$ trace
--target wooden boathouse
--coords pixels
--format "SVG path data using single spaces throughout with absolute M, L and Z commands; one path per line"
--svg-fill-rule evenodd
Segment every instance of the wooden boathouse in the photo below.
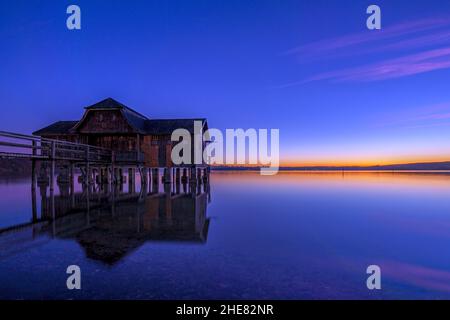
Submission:
M 34 132 L 33 135 L 42 139 L 37 143 L 41 146 L 40 157 L 48 155 L 50 160 L 58 160 L 58 146 L 62 148 L 61 153 L 66 154 L 74 148 L 70 146 L 83 146 L 88 149 L 85 159 L 68 159 L 69 164 L 80 168 L 88 183 L 98 177 L 101 181 L 112 182 L 123 179 L 122 169 L 128 169 L 128 176 L 133 180 L 137 169 L 141 177 L 141 181 L 146 184 L 150 174 L 158 179 L 159 169 L 164 168 L 163 182 L 172 182 L 172 179 L 180 179 L 181 174 L 183 179 L 197 180 L 199 178 L 207 179 L 209 169 L 206 163 L 191 165 L 174 165 L 171 159 L 172 147 L 178 142 L 171 142 L 171 133 L 177 129 L 187 129 L 190 133 L 193 142 L 195 125 L 201 125 L 201 131 L 199 137 L 208 129 L 207 121 L 203 118 L 187 119 L 152 119 L 111 98 L 108 98 L 85 108 L 84 114 L 79 121 L 58 121 Z M 203 149 L 207 143 L 201 136 Z M 33 149 L 33 155 L 38 153 Z M 45 153 L 44 146 L 48 146 Z M 59 160 L 65 160 L 63 156 Z M 95 161 L 101 158 L 103 161 Z M 92 160 L 92 153 L 95 153 Z
M 201 122 L 203 132 L 208 129 L 206 119 L 150 119 L 110 97 L 97 103 L 87 107 L 81 119 L 77 121 L 59 121 L 32 133 L 34 135 L 50 139 L 61 140 L 104 148 L 114 151 L 116 162 L 127 162 L 140 164 L 147 167 L 173 167 L 171 156 L 172 146 L 171 135 L 173 131 L 180 128 L 188 130 L 193 136 L 194 132 L 194 121 Z M 202 141 L 204 147 L 206 142 Z

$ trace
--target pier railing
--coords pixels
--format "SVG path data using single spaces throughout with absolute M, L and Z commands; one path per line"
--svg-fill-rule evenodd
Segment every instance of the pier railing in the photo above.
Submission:
M 27 158 L 45 160 L 62 160 L 86 162 L 102 162 L 111 163 L 113 158 L 112 151 L 108 149 L 83 144 L 64 141 L 44 138 L 29 135 L 0 131 L 0 157 L 5 158 Z

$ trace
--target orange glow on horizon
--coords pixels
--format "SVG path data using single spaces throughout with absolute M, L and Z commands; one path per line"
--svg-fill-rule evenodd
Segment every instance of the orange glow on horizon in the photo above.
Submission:
M 294 160 L 289 160 L 281 161 L 280 166 L 368 166 L 406 164 L 418 163 L 422 163 L 441 162 L 450 161 L 450 155 L 444 155 L 440 156 L 410 156 L 400 157 L 382 158 L 376 159 L 359 157 L 361 158 L 345 159 L 340 158 L 332 160 L 320 159 Z
M 449 155 L 435 156 L 403 156 L 375 159 L 367 157 L 361 157 L 350 159 L 341 158 L 336 158 L 332 160 L 326 159 L 315 159 L 311 158 L 305 159 L 297 159 L 281 160 L 280 167 L 304 167 L 327 166 L 333 167 L 350 166 L 359 166 L 363 167 L 372 166 L 378 166 L 404 164 L 424 163 L 441 162 L 450 162 L 450 153 Z M 216 164 L 212 166 L 242 167 L 253 167 L 260 166 L 257 164 L 238 164 L 232 165 L 228 164 L 218 165 Z

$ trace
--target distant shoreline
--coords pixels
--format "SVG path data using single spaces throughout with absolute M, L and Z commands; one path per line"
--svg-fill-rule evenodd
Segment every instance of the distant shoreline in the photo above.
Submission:
M 450 171 L 450 160 L 445 162 L 431 162 L 419 163 L 397 164 L 389 165 L 367 166 L 288 166 L 280 167 L 278 171 L 304 171 L 308 172 L 317 171 Z M 253 171 L 260 170 L 261 167 L 257 166 L 250 167 L 238 166 L 211 166 L 211 171 Z

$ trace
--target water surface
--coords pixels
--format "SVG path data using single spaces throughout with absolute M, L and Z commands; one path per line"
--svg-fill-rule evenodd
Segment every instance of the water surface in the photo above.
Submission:
M 342 298 L 383 299 L 450 298 L 450 175 L 444 173 L 286 172 L 273 176 L 264 176 L 251 172 L 214 172 L 208 187 L 198 190 L 159 186 L 158 192 L 141 191 L 138 182 L 135 190 L 89 190 L 89 204 L 86 190 L 77 184 L 72 193 L 68 186 L 60 185 L 55 190 L 53 211 L 48 188 L 37 188 L 34 207 L 29 179 L 2 179 L 0 183 L 0 289 L 0 298 L 9 299 L 317 299 L 338 299 Z M 372 264 L 380 265 L 382 272 L 382 291 L 369 291 L 366 287 L 366 267 Z M 79 265 L 82 271 L 82 289 L 69 291 L 66 287 L 66 267 L 73 264 Z

